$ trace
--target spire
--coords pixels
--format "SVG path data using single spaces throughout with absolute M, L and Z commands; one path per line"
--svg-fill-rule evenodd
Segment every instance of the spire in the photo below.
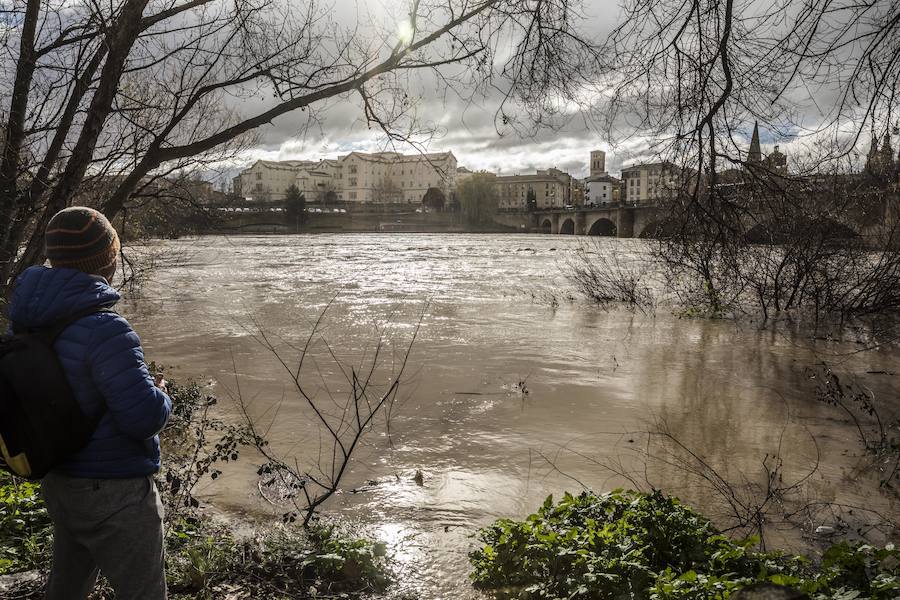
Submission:
M 875 129 L 874 116 L 871 125 L 870 144 L 870 148 L 867 155 L 865 165 L 865 171 L 871 174 L 876 174 L 879 169 L 878 167 L 879 159 L 878 140 Z
M 889 129 L 885 134 L 882 149 L 882 166 L 888 169 L 892 166 L 893 160 L 893 150 L 891 144 L 891 140 L 890 131 Z
M 874 118 L 871 129 L 870 145 L 870 149 L 868 153 L 869 160 L 874 159 L 878 152 L 878 139 L 875 131 Z
M 758 122 L 755 122 L 748 155 L 747 162 L 758 164 L 762 162 L 762 157 L 760 145 L 758 126 Z

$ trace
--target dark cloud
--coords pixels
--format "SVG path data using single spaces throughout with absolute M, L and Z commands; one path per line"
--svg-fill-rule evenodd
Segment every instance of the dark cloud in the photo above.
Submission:
M 521 123 L 499 124 L 497 117 L 503 95 L 498 91 L 468 99 L 465 91 L 446 86 L 430 77 L 411 76 L 405 82 L 407 94 L 416 99 L 415 116 L 418 123 L 435 134 L 418 138 L 418 147 L 430 151 L 453 151 L 461 166 L 507 174 L 531 172 L 539 168 L 557 167 L 579 177 L 587 175 L 590 150 L 599 149 L 607 151 L 607 171 L 616 174 L 626 164 L 653 159 L 648 139 L 640 138 L 610 140 L 592 119 L 593 112 L 572 107 L 561 112 L 553 125 L 534 130 Z M 351 95 L 307 111 L 296 111 L 259 130 L 259 146 L 240 159 L 244 165 L 258 158 L 277 160 L 331 158 L 354 150 L 375 151 L 390 149 L 415 153 L 417 146 L 388 146 L 382 132 L 366 125 L 358 96 Z M 761 138 L 765 147 L 781 143 L 783 152 L 801 151 L 796 141 L 804 131 L 813 130 L 826 116 L 816 103 L 797 97 L 796 112 L 782 121 L 761 126 Z M 615 0 L 585 0 L 582 32 L 599 42 L 607 35 L 617 20 L 621 10 Z M 377 21 L 382 31 L 402 13 L 400 4 L 370 4 L 342 3 L 335 17 L 349 27 L 361 19 Z M 256 113 L 274 104 L 274 98 L 264 97 L 234 104 L 234 108 L 244 115 Z M 582 99 L 585 105 L 600 106 L 601 92 L 584 92 Z M 741 130 L 736 137 L 739 144 L 749 142 L 752 123 L 745 131 Z M 820 90 L 818 98 L 832 100 L 834 91 Z M 510 114 L 522 114 L 511 107 Z M 628 130 L 625 122 L 619 130 Z

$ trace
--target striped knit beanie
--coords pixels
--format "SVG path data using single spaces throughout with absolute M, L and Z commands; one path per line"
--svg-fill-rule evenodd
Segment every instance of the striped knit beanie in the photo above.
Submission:
M 116 260 L 121 246 L 116 231 L 102 213 L 87 207 L 69 207 L 54 215 L 48 224 L 45 234 L 46 253 L 52 267 L 67 267 L 102 276 L 109 280 L 115 274 Z

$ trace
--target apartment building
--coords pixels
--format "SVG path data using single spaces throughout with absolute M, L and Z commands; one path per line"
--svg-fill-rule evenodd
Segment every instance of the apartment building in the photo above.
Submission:
M 673 164 L 668 162 L 641 164 L 623 168 L 621 172 L 621 201 L 630 204 L 641 204 L 656 203 L 674 198 L 686 183 L 684 172 Z
M 295 184 L 299 190 L 309 202 L 332 202 L 341 200 L 336 174 L 340 174 L 340 163 L 336 160 L 323 160 L 314 166 L 301 168 L 297 172 Z
M 258 201 L 274 201 L 283 200 L 289 187 L 296 184 L 298 173 L 302 170 L 316 167 L 318 163 L 314 161 L 275 161 L 259 160 L 232 180 L 234 195 L 251 198 Z
M 420 204 L 427 190 L 432 187 L 439 188 L 448 198 L 456 183 L 457 161 L 452 152 L 406 155 L 389 152 L 373 154 L 354 152 L 338 159 L 339 165 L 336 175 L 338 193 L 342 200 L 351 202 Z
M 534 190 L 537 209 L 559 208 L 569 205 L 572 201 L 573 179 L 570 175 L 554 168 L 543 170 L 538 170 L 535 174 L 504 176 L 498 176 L 494 184 L 498 199 L 498 208 L 502 210 L 526 210 L 528 190 Z
M 337 158 L 318 161 L 258 161 L 235 178 L 233 183 L 235 194 L 257 200 L 283 200 L 290 185 L 296 185 L 310 202 L 333 200 L 356 203 L 392 203 L 419 204 L 429 188 L 436 187 L 449 196 L 455 185 L 457 162 L 452 152 L 408 155 L 393 152 L 373 153 L 354 152 Z

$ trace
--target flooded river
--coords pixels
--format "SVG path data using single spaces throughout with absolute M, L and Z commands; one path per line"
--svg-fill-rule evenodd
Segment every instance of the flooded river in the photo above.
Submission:
M 588 487 L 600 492 L 629 483 L 608 466 L 620 465 L 655 485 L 681 494 L 701 505 L 709 498 L 704 490 L 690 488 L 677 470 L 651 466 L 646 472 L 635 462 L 635 451 L 654 422 L 664 422 L 673 434 L 729 477 L 756 479 L 764 456 L 781 448 L 788 478 L 804 472 L 817 455 L 807 430 L 817 434 L 823 465 L 811 480 L 811 492 L 822 498 L 858 503 L 872 502 L 851 482 L 854 464 L 842 451 L 855 446 L 854 432 L 833 408 L 817 403 L 807 370 L 824 359 L 847 375 L 897 371 L 897 352 L 891 349 L 856 352 L 858 347 L 761 330 L 751 324 L 678 318 L 664 308 L 650 317 L 618 309 L 606 311 L 580 300 L 567 279 L 567 265 L 583 240 L 565 236 L 504 235 L 349 234 L 304 236 L 214 237 L 159 243 L 180 260 L 159 272 L 123 308 L 141 335 L 149 358 L 172 368 L 173 378 L 211 380 L 226 415 L 236 415 L 237 388 L 279 453 L 314 461 L 319 437 L 307 406 L 293 393 L 289 376 L 257 339 L 260 329 L 290 358 L 305 341 L 318 314 L 334 299 L 321 324 L 323 337 L 344 365 L 359 364 L 374 347 L 374 327 L 386 327 L 383 369 L 396 364 L 425 310 L 388 430 L 381 420 L 365 441 L 339 495 L 330 500 L 325 510 L 359 522 L 388 544 L 406 587 L 422 598 L 472 598 L 467 559 L 475 529 L 499 517 L 522 517 L 534 511 L 547 494 Z M 223 478 L 203 488 L 204 499 L 221 509 L 260 518 L 284 512 L 259 498 L 252 457 L 233 465 Z M 326 381 L 335 371 L 321 345 L 313 356 L 324 372 L 323 383 L 307 382 L 321 403 L 329 402 Z M 598 251 L 636 256 L 644 249 L 640 241 L 603 238 Z M 870 376 L 875 394 L 897 396 L 894 376 Z

